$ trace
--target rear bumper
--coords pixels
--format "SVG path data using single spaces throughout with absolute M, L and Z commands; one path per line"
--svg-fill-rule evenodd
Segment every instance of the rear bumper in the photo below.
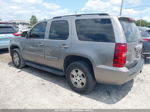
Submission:
M 5 49 L 9 48 L 9 44 L 7 45 L 1 45 L 0 43 L 0 49 Z
M 99 83 L 104 83 L 109 84 L 120 85 L 125 83 L 132 79 L 142 71 L 144 63 L 144 61 L 142 58 L 133 68 L 129 69 L 125 67 L 121 68 L 109 67 L 105 66 L 101 66 L 101 65 L 94 68 L 94 72 L 96 80 Z
M 4 49 L 9 48 L 9 46 L 10 40 L 6 41 L 0 41 L 0 49 Z

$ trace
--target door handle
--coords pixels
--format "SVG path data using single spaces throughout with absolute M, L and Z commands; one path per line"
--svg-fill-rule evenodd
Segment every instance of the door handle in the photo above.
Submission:
M 40 47 L 44 46 L 44 44 L 40 43 L 37 45 Z
M 69 46 L 65 44 L 62 44 L 61 48 L 69 48 Z

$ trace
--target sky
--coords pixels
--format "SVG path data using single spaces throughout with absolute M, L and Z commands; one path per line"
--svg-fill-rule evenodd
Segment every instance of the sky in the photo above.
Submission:
M 29 20 L 33 14 L 34 15 L 39 19 L 37 20 L 48 19 L 49 19 L 56 16 L 67 15 L 73 14 L 78 13 L 76 14 L 87 13 L 109 13 L 110 15 L 114 15 L 119 16 L 121 1 L 122 0 L 0 0 L 0 19 L 5 20 L 3 21 L 12 20 Z M 124 0 L 122 16 L 133 17 L 131 18 L 138 19 L 144 19 L 150 22 L 150 0 Z

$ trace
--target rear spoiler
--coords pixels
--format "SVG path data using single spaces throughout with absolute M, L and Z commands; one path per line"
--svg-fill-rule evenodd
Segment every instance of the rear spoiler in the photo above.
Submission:
M 134 22 L 136 21 L 132 18 L 126 17 L 119 17 L 119 20 L 129 22 Z

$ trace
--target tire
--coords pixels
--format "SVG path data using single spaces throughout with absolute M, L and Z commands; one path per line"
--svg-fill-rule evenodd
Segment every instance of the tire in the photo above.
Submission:
M 78 93 L 82 94 L 86 94 L 91 92 L 95 87 L 96 83 L 92 70 L 92 69 L 86 62 L 80 61 L 76 61 L 78 62 L 74 62 L 70 64 L 67 68 L 66 72 L 66 76 L 68 84 L 72 90 L 73 90 Z M 76 74 L 78 75 L 75 75 Z
M 13 49 L 13 51 L 12 51 L 12 55 L 11 55 L 12 56 L 12 60 L 15 67 L 21 69 L 21 68 L 25 67 L 25 62 L 24 62 L 24 59 L 23 59 L 19 49 Z M 16 58 L 18 57 L 18 62 L 16 61 L 17 60 Z M 15 60 L 16 59 L 16 60 Z

